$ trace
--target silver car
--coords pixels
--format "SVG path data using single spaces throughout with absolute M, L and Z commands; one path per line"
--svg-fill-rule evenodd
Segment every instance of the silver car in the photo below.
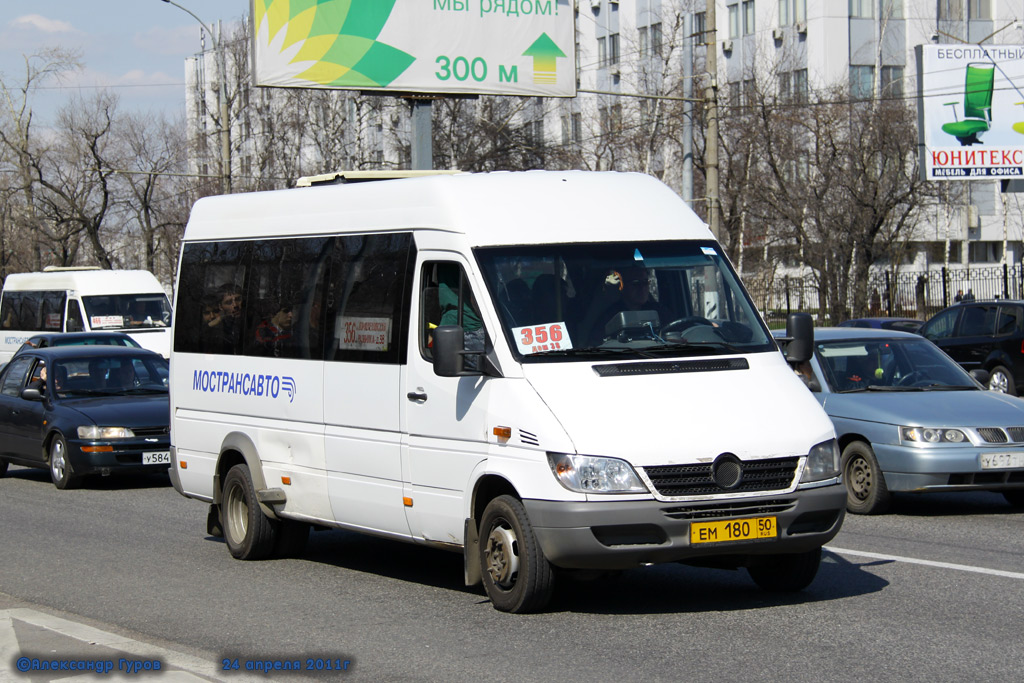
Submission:
M 892 491 L 918 492 L 984 490 L 1001 492 L 1010 504 L 1024 508 L 1024 400 L 986 389 L 930 341 L 917 335 L 889 330 L 849 328 L 820 328 L 815 330 L 815 354 L 810 362 L 797 369 L 832 420 L 842 449 L 842 472 L 847 491 L 847 509 L 854 513 L 880 513 L 888 507 Z

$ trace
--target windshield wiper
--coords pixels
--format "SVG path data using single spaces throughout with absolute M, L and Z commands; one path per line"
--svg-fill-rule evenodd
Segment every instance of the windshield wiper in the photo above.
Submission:
M 683 341 L 673 342 L 667 342 L 649 347 L 645 350 L 690 350 L 716 352 L 721 351 L 729 353 L 741 353 L 743 350 L 725 342 L 698 342 L 694 343 Z
M 526 355 L 535 357 L 540 356 L 584 356 L 593 355 L 597 356 L 602 355 L 628 355 L 637 354 L 650 357 L 649 354 L 645 353 L 646 349 L 640 349 L 629 347 L 605 347 L 591 346 L 566 349 L 560 349 L 528 354 Z

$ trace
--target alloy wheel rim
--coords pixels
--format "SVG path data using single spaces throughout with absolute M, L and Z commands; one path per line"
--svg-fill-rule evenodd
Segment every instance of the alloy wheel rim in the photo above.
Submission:
M 63 446 L 60 441 L 56 441 L 51 450 L 51 471 L 54 479 L 59 481 L 63 479 L 66 465 L 63 450 Z

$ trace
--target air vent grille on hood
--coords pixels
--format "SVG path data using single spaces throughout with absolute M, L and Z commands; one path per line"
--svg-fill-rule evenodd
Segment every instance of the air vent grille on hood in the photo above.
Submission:
M 747 358 L 727 358 L 725 359 L 707 359 L 687 361 L 624 363 L 592 366 L 595 372 L 602 377 L 680 373 L 706 372 L 749 369 Z

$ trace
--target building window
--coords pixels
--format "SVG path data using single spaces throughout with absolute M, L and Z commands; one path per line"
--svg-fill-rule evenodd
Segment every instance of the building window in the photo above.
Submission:
M 571 118 L 572 126 L 572 141 L 576 144 L 580 144 L 582 141 L 582 113 L 573 113 Z
M 877 0 L 849 0 L 849 16 L 852 18 L 874 18 L 873 7 Z
M 639 53 L 641 57 L 647 56 L 650 49 L 650 44 L 647 27 L 640 27 L 638 30 L 638 39 Z
M 798 103 L 804 103 L 808 102 L 809 89 L 808 80 L 808 69 L 800 69 L 794 71 L 792 80 L 793 94 L 793 100 Z
M 740 37 L 740 23 L 739 4 L 728 6 L 729 26 L 729 39 L 735 39 Z
M 938 18 L 941 20 L 951 20 L 960 21 L 963 17 L 963 0 L 938 0 Z
M 791 0 L 779 0 L 778 7 L 779 13 L 778 20 L 780 26 L 788 26 L 794 21 L 791 15 Z
M 607 50 L 606 39 L 602 37 L 597 38 L 598 56 L 598 67 L 601 68 L 607 66 Z
M 608 35 L 608 64 L 610 65 L 619 63 L 620 52 L 619 51 L 619 33 Z
M 805 23 L 807 19 L 807 0 L 793 0 L 794 7 L 793 16 L 795 23 Z
M 662 51 L 662 25 L 660 22 L 650 25 L 650 46 L 651 54 L 655 56 L 660 56 Z
M 885 19 L 898 19 L 903 18 L 903 0 L 881 0 L 880 11 L 880 18 Z
M 756 28 L 755 23 L 755 4 L 754 0 L 745 0 L 743 3 L 743 35 L 750 35 L 754 33 Z
M 704 12 L 700 12 L 693 15 L 693 33 L 698 40 L 698 42 L 703 42 L 705 38 L 704 34 L 706 30 L 706 16 Z
M 778 76 L 778 97 L 780 101 L 787 102 L 792 99 L 792 74 L 789 72 L 781 72 Z
M 851 98 L 856 100 L 869 99 L 873 96 L 874 90 L 874 66 L 856 66 L 850 65 L 850 92 Z
M 991 0 L 968 0 L 968 18 L 984 20 L 992 19 L 991 6 Z
M 901 98 L 904 92 L 903 87 L 904 68 L 900 66 L 883 66 L 881 69 L 880 79 L 881 93 L 883 97 L 894 98 Z

